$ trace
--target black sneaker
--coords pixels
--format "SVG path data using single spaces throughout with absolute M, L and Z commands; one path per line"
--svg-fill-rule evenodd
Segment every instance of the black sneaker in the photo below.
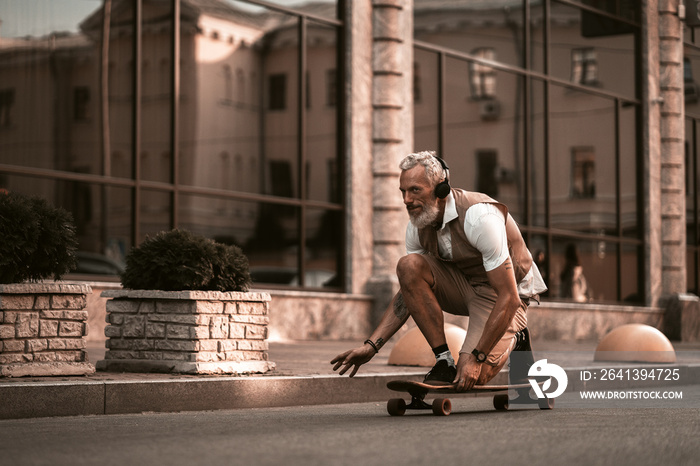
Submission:
M 434 385 L 451 385 L 455 379 L 457 370 L 456 367 L 448 364 L 447 360 L 439 360 L 424 378 L 424 383 Z

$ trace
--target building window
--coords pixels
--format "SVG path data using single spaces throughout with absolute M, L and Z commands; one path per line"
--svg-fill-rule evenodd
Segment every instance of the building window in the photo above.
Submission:
M 571 79 L 573 83 L 588 85 L 597 85 L 598 81 L 598 73 L 597 52 L 592 48 L 581 48 L 572 50 L 572 62 Z
M 422 98 L 422 86 L 420 68 L 420 64 L 417 62 L 413 62 L 413 97 L 414 103 L 420 103 Z
M 572 173 L 571 194 L 572 198 L 585 199 L 591 199 L 595 198 L 595 153 L 593 147 L 577 147 L 572 149 Z
M 12 109 L 14 105 L 15 97 L 15 89 L 2 89 L 0 92 L 0 127 L 7 127 L 11 126 L 12 122 Z
M 286 107 L 286 74 L 274 74 L 269 77 L 269 110 L 284 110 Z
M 233 77 L 231 67 L 228 65 L 223 65 L 224 89 L 224 102 L 228 103 L 232 102 L 233 98 Z
M 495 97 L 496 81 L 496 72 L 494 68 L 488 65 L 475 62 L 469 62 L 470 82 L 472 99 L 479 100 L 491 99 Z M 471 54 L 481 59 L 493 61 L 495 57 L 494 49 L 489 47 L 474 49 Z
M 497 176 L 498 164 L 498 158 L 497 151 L 493 150 L 477 150 L 476 154 L 477 166 L 477 179 L 476 181 L 477 191 L 485 194 L 494 198 L 498 197 L 499 189 Z
M 87 87 L 81 87 L 83 86 L 74 88 L 74 121 L 86 121 L 89 119 L 90 89 Z
M 330 69 L 326 71 L 326 105 L 329 107 L 335 107 L 337 102 L 337 77 L 335 69 Z
M 245 91 L 246 86 L 245 85 L 245 73 L 243 69 L 239 68 L 236 71 L 237 96 L 237 100 L 239 105 L 244 105 L 246 100 Z

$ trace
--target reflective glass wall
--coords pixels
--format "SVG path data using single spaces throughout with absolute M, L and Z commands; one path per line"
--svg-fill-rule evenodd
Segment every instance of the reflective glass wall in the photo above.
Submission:
M 685 179 L 686 199 L 687 289 L 690 293 L 698 294 L 700 290 L 700 197 L 699 193 L 700 174 L 698 167 L 700 159 L 700 21 L 695 21 L 696 25 L 692 25 L 684 27 L 684 92 L 686 121 L 685 126 Z
M 570 1 L 524 1 L 458 2 L 449 9 L 432 2 L 414 2 L 415 55 L 414 60 L 415 150 L 437 149 L 449 164 L 452 186 L 483 192 L 506 204 L 522 230 L 549 286 L 548 299 L 584 301 L 643 302 L 641 261 L 642 245 L 639 139 L 640 100 L 639 71 L 640 2 L 604 0 Z M 587 287 L 573 286 L 583 275 Z
M 343 245 L 342 101 L 337 77 L 342 75 L 341 23 L 336 2 L 305 3 L 281 1 L 107 0 L 25 0 L 0 2 L 0 189 L 39 195 L 73 213 L 80 242 L 80 266 L 73 278 L 89 276 L 116 280 L 128 249 L 159 231 L 180 227 L 226 243 L 239 245 L 247 255 L 257 284 L 340 289 Z

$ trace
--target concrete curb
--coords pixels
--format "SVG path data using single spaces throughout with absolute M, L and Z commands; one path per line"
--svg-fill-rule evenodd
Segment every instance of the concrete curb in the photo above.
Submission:
M 14 419 L 59 416 L 65 416 L 218 410 L 370 402 L 384 402 L 397 395 L 386 388 L 387 381 L 399 378 L 420 381 L 425 376 L 422 371 L 413 373 L 402 372 L 365 375 L 358 375 L 352 379 L 338 376 L 236 377 L 177 378 L 161 380 L 118 380 L 15 383 L 0 385 L 0 419 Z M 679 381 L 666 383 L 650 380 L 639 382 L 624 379 L 593 383 L 581 381 L 581 370 L 600 370 L 600 367 L 565 368 L 569 382 L 567 392 L 582 390 L 643 388 L 700 384 L 700 364 L 663 366 L 668 369 L 678 369 Z M 491 383 L 504 385 L 508 380 L 507 371 L 502 371 Z
M 145 412 L 172 412 L 330 404 L 376 401 L 388 399 L 390 392 L 386 387 L 387 381 L 398 378 L 422 381 L 423 373 L 410 374 L 396 373 L 377 375 L 359 375 L 353 378 L 334 376 L 286 377 L 235 377 L 174 379 L 154 381 L 107 381 L 14 383 L 0 386 L 0 419 L 12 419 L 42 417 L 136 413 Z

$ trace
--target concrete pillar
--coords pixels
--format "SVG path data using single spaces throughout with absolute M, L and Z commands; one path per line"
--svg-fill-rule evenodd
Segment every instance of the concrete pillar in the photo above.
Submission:
M 679 0 L 658 0 L 659 66 L 659 86 L 663 104 L 660 108 L 660 203 L 663 208 L 660 213 L 661 217 L 661 243 L 662 295 L 666 296 L 686 292 L 686 240 L 685 199 L 684 102 L 683 58 L 683 24 L 677 13 Z
M 372 165 L 373 156 L 372 147 L 372 19 L 373 9 L 371 0 L 356 0 L 345 2 L 346 33 L 345 37 L 346 51 L 345 67 L 346 71 L 345 92 L 346 112 L 349 116 L 345 125 L 346 155 L 346 222 L 352 229 L 347 232 L 346 267 L 346 289 L 353 294 L 365 293 L 368 280 L 372 276 L 373 246 L 372 225 L 373 214 L 372 207 L 373 186 Z
M 373 82 L 372 89 L 373 127 L 372 135 L 373 151 L 372 175 L 373 179 L 373 210 L 374 214 L 372 226 L 373 246 L 372 276 L 368 288 L 369 292 L 375 296 L 375 316 L 380 315 L 398 288 L 395 272 L 396 263 L 405 253 L 405 227 L 408 220 L 398 188 L 399 169 L 398 162 L 413 149 L 412 87 L 413 38 L 413 9 L 411 0 L 373 0 L 372 61 Z
M 659 135 L 661 96 L 659 82 L 659 17 L 657 0 L 647 0 L 643 18 L 642 37 L 642 76 L 646 77 L 642 81 L 642 123 L 643 177 L 643 200 L 645 225 L 644 229 L 645 249 L 644 253 L 645 273 L 645 285 L 646 306 L 657 306 L 662 293 L 661 240 L 660 158 L 661 146 Z

